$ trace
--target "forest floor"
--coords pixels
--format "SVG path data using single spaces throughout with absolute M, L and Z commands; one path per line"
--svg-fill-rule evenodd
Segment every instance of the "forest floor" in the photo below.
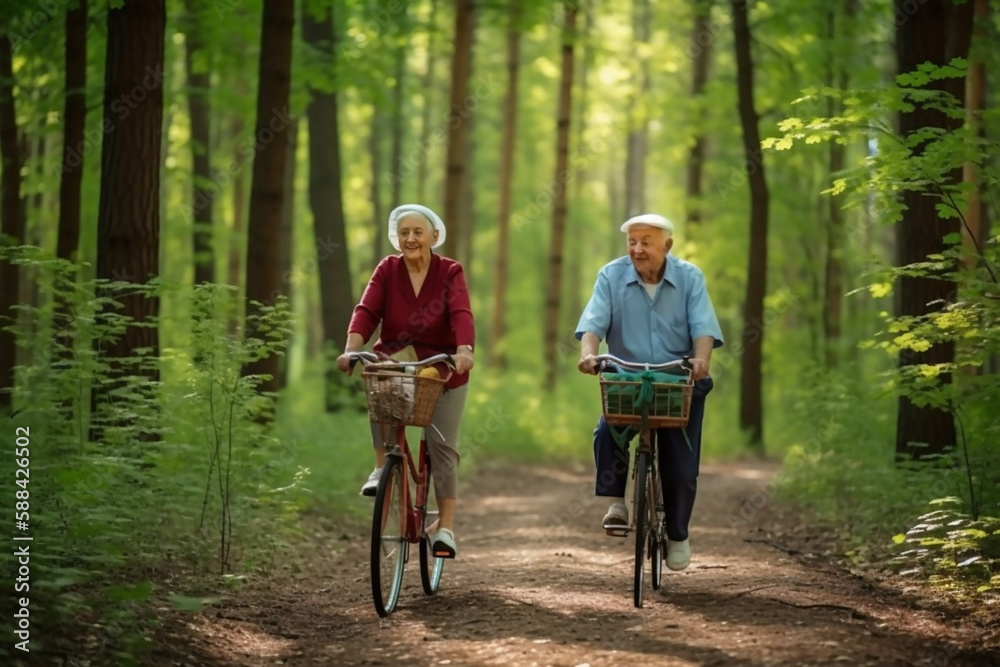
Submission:
M 886 580 L 852 573 L 828 552 L 829 539 L 765 504 L 744 526 L 729 526 L 744 502 L 778 471 L 771 464 L 703 465 L 692 526 L 693 563 L 683 573 L 666 572 L 659 592 L 647 587 L 644 609 L 632 605 L 633 541 L 606 537 L 598 526 L 607 504 L 592 497 L 593 472 L 578 464 L 567 469 L 508 465 L 483 467 L 466 478 L 457 526 L 459 557 L 447 563 L 440 591 L 432 597 L 423 595 L 415 552 L 405 574 L 404 588 L 396 613 L 381 620 L 372 606 L 368 571 L 369 535 L 365 526 L 314 531 L 310 550 L 299 550 L 299 565 L 283 576 L 248 583 L 214 606 L 196 614 L 168 612 L 143 663 L 156 666 L 369 665 L 631 665 L 945 665 L 1000 665 L 1000 604 L 964 609 L 938 599 L 925 588 L 913 594 Z

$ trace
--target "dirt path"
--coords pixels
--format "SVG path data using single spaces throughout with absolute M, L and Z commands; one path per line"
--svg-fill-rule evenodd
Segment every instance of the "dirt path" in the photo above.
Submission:
M 816 559 L 793 557 L 763 542 L 770 514 L 765 506 L 748 525 L 731 529 L 729 517 L 775 473 L 770 467 L 703 467 L 692 532 L 693 562 L 684 573 L 666 573 L 660 592 L 647 591 L 645 609 L 632 607 L 632 542 L 606 537 L 596 528 L 607 505 L 592 498 L 592 474 L 582 466 L 570 471 L 541 468 L 510 467 L 481 470 L 468 481 L 458 524 L 460 557 L 447 565 L 441 591 L 434 597 L 423 596 L 415 558 L 408 567 L 399 609 L 387 620 L 378 619 L 369 597 L 367 536 L 362 529 L 321 546 L 305 569 L 266 589 L 252 583 L 221 607 L 167 625 L 157 643 L 171 645 L 153 653 L 150 665 L 558 665 L 563 666 L 644 665 L 998 665 L 1000 653 L 975 653 L 966 647 L 982 646 L 985 633 L 970 623 L 950 624 L 931 611 L 916 610 L 899 596 Z

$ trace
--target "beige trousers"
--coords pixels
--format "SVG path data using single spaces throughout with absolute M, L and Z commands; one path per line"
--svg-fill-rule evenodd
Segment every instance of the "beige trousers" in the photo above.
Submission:
M 426 430 L 435 494 L 437 498 L 457 498 L 458 469 L 460 457 L 458 450 L 458 436 L 468 389 L 467 384 L 454 389 L 445 389 L 438 401 L 431 423 Z M 395 428 L 372 423 L 371 428 L 373 444 L 395 442 Z M 412 456 L 417 457 L 418 452 L 415 448 L 411 450 Z

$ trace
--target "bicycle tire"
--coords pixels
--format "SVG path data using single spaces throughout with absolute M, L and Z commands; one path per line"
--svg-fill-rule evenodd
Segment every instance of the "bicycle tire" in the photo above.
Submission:
M 649 490 L 648 494 L 650 503 L 649 510 L 650 527 L 649 534 L 649 563 L 652 574 L 651 579 L 654 591 L 659 590 L 663 579 L 663 543 L 662 532 L 663 528 L 656 514 L 657 503 L 656 498 L 656 485 L 658 481 L 655 474 L 648 484 Z
M 661 491 L 658 466 L 654 456 L 651 456 L 651 463 L 649 469 L 652 473 L 647 481 L 648 492 L 647 496 L 649 503 L 648 511 L 650 526 L 648 542 L 649 555 L 651 566 L 651 581 L 653 590 L 658 590 L 662 583 L 664 548 L 664 525 L 659 516 L 660 498 Z
M 419 545 L 419 561 L 422 586 L 426 595 L 434 595 L 439 588 L 444 566 L 445 559 L 433 556 L 431 552 L 431 543 L 425 532 L 429 523 L 433 523 L 434 514 L 429 515 L 427 511 L 431 506 L 432 495 L 436 503 L 436 496 L 430 470 L 430 464 L 429 459 L 425 471 L 428 481 L 427 497 L 425 502 L 424 527 L 424 532 L 421 537 Z
M 376 493 L 373 515 L 371 549 L 371 580 L 374 605 L 379 617 L 385 617 L 393 612 L 399 599 L 406 556 L 406 522 L 405 501 L 403 497 L 402 462 L 398 456 L 388 456 L 382 470 Z
M 635 532 L 634 596 L 634 606 L 638 608 L 642 607 L 645 562 L 645 550 L 649 531 L 647 512 L 648 497 L 647 492 L 648 452 L 642 451 L 637 454 L 636 470 L 635 495 L 636 499 L 635 516 L 636 527 Z

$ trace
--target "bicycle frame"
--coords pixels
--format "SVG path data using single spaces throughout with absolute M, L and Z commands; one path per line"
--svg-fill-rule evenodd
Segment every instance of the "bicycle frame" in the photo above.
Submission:
M 417 451 L 417 458 L 414 459 L 409 442 L 406 438 L 406 426 L 396 426 L 396 444 L 383 443 L 386 447 L 386 456 L 397 456 L 403 459 L 402 487 L 400 491 L 401 500 L 406 504 L 405 510 L 406 524 L 403 528 L 403 536 L 409 544 L 419 543 L 424 531 L 424 518 L 427 513 L 427 492 L 430 481 L 426 462 L 430 456 L 427 447 L 427 437 L 422 430 Z M 416 487 L 416 499 L 410 492 L 411 483 Z
M 426 515 L 429 479 L 427 461 L 429 457 L 426 440 L 426 435 L 422 432 L 418 447 L 418 458 L 414 461 L 405 432 L 406 426 L 397 426 L 396 431 L 396 443 L 385 451 L 387 456 L 397 456 L 403 458 L 405 474 L 401 475 L 402 483 L 401 495 L 406 506 L 405 510 L 406 524 L 404 528 L 404 538 L 409 543 L 419 543 L 424 531 L 423 521 Z M 411 482 L 416 488 L 416 499 L 410 492 Z

